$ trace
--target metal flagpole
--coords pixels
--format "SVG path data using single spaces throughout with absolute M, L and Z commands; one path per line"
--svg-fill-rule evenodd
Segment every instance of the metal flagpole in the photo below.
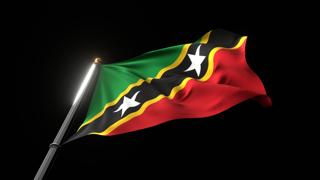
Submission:
M 81 100 L 86 89 L 88 83 L 89 83 L 92 76 L 96 67 L 96 66 L 100 64 L 101 60 L 100 58 L 96 58 L 94 62 L 91 66 L 81 85 L 79 90 L 78 91 L 72 106 L 69 111 L 63 123 L 54 140 L 49 146 L 49 149 L 46 156 L 43 161 L 34 179 L 35 180 L 42 180 L 54 156 L 57 150 L 60 146 L 60 144 L 69 126 L 74 115 L 74 114 L 79 106 Z

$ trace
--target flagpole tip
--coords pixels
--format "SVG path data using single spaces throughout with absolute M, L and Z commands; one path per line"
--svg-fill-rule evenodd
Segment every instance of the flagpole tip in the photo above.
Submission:
M 96 59 L 95 57 L 94 63 L 97 64 L 101 64 L 102 61 L 101 58 L 97 57 Z

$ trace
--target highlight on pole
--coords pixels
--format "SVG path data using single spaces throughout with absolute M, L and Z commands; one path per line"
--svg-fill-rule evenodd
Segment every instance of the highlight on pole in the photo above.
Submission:
M 86 88 L 88 84 L 89 83 L 95 69 L 97 65 L 98 64 L 102 61 L 101 60 L 100 58 L 95 58 L 94 62 L 91 66 L 84 79 L 76 95 L 74 100 L 73 105 L 77 102 L 84 92 L 84 91 Z

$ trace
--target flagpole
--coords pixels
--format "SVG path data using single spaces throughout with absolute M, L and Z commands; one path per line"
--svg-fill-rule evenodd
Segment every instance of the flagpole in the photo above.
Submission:
M 90 82 L 92 76 L 96 67 L 96 66 L 100 64 L 101 60 L 100 58 L 95 58 L 94 62 L 90 68 L 79 89 L 72 106 L 69 111 L 54 140 L 49 146 L 49 149 L 39 169 L 38 170 L 34 180 L 42 180 L 54 156 L 57 150 L 60 146 L 62 140 L 71 122 L 74 115 L 74 114 L 79 106 L 82 98 L 89 82 Z

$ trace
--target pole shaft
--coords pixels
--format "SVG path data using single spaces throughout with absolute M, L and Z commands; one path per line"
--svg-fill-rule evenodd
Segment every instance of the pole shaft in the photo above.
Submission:
M 82 98 L 85 93 L 82 93 L 79 98 L 79 100 L 75 102 L 72 106 L 69 111 L 54 140 L 52 144 L 50 144 L 49 149 L 46 156 L 43 161 L 40 167 L 37 172 L 36 176 L 35 176 L 34 180 L 42 180 L 53 158 L 69 126 L 76 111 L 80 104 Z
M 52 148 L 50 147 L 48 152 L 47 152 L 46 156 L 41 165 L 34 179 L 35 180 L 42 180 L 50 164 L 50 163 L 52 160 L 54 156 L 56 151 L 57 151 L 57 148 Z
M 64 121 L 51 146 L 50 145 L 49 150 L 38 171 L 34 179 L 35 180 L 42 180 L 53 158 L 60 144 L 65 133 L 68 128 L 69 124 L 70 124 L 74 114 L 80 103 L 79 102 L 81 101 L 79 101 L 73 105 L 69 111 Z

